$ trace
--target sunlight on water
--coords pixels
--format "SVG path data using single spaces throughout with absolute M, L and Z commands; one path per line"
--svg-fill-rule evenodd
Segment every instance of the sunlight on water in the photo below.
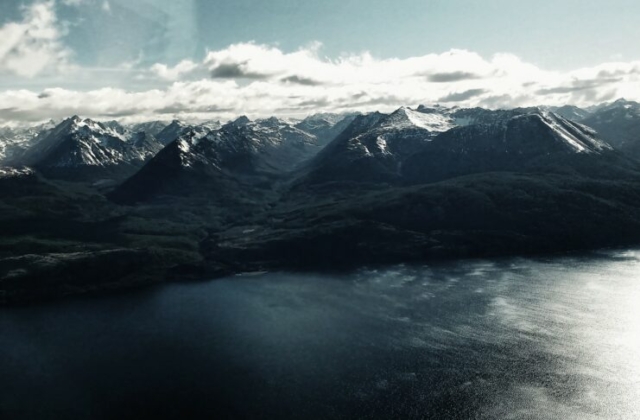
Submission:
M 494 299 L 492 314 L 519 334 L 521 339 L 532 340 L 549 355 L 555 368 L 549 374 L 554 382 L 533 387 L 529 384 L 519 386 L 517 391 L 527 403 L 511 412 L 518 419 L 518 413 L 539 418 L 607 418 L 611 419 L 636 418 L 640 412 L 638 402 L 640 395 L 640 293 L 640 266 L 635 254 L 625 253 L 626 261 L 587 263 L 568 260 L 545 267 L 544 274 L 536 286 L 529 285 L 523 290 L 524 294 L 510 292 Z M 512 287 L 517 283 L 510 277 L 508 286 Z M 526 282 L 532 279 L 527 275 Z M 547 367 L 537 366 L 543 370 Z
M 160 416 L 172 410 L 194 410 L 197 416 L 225 415 L 252 418 L 361 418 L 504 419 L 639 419 L 640 411 L 640 253 L 633 251 L 583 257 L 537 260 L 472 261 L 426 266 L 399 266 L 336 276 L 304 275 L 273 273 L 201 283 L 168 285 L 152 292 L 0 312 L 0 377 L 0 411 L 23 409 L 23 418 L 32 418 L 30 395 L 42 395 L 40 407 L 60 409 L 72 403 L 80 417 L 98 408 L 116 416 L 122 407 L 141 406 L 145 413 Z M 157 399 L 154 392 L 166 392 L 166 398 Z M 157 391 L 144 392 L 151 382 Z

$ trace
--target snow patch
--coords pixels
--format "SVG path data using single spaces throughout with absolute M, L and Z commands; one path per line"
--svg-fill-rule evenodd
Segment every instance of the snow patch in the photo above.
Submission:
M 594 138 L 588 138 L 582 139 L 576 136 L 567 129 L 564 125 L 570 123 L 561 121 L 560 117 L 552 113 L 544 112 L 541 116 L 541 120 L 561 139 L 579 153 L 588 153 L 594 151 L 591 149 L 601 150 L 608 148 L 606 144 L 598 141 Z M 593 130 L 586 131 L 586 135 L 593 134 Z M 586 139 L 589 143 L 584 143 Z
M 12 178 L 26 176 L 31 175 L 35 173 L 31 168 L 25 167 L 21 168 L 5 167 L 0 167 L 0 178 Z
M 386 129 L 397 129 L 418 128 L 426 130 L 430 132 L 444 132 L 456 126 L 453 121 L 449 116 L 442 113 L 425 113 L 413 110 L 404 107 L 399 109 L 392 114 L 383 122 L 382 127 Z

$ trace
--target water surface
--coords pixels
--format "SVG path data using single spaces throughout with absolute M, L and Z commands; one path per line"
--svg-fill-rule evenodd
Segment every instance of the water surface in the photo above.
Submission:
M 582 257 L 529 260 L 472 261 L 423 266 L 402 266 L 338 275 L 305 275 L 274 273 L 187 284 L 172 284 L 138 293 L 94 299 L 80 299 L 35 307 L 0 310 L 0 419 L 75 418 L 287 418 L 580 419 L 640 419 L 640 253 L 633 251 Z

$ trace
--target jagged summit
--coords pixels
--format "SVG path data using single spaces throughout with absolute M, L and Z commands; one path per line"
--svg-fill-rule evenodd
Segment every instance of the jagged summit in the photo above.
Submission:
M 274 116 L 272 116 L 272 117 L 264 119 L 257 120 L 257 121 L 260 125 L 274 127 L 279 127 L 288 123 Z
M 43 140 L 59 123 L 50 120 L 44 123 L 28 127 L 19 127 L 15 128 L 5 127 L 0 127 L 0 163 L 9 164 L 22 165 L 17 161 L 27 149 Z
M 248 124 L 252 122 L 251 121 L 247 116 L 243 115 L 232 121 L 232 124 L 236 126 L 243 126 Z
M 157 138 L 163 145 L 167 145 L 179 137 L 189 125 L 179 120 L 174 120 L 157 134 Z
M 453 122 L 448 116 L 440 114 L 426 114 L 403 107 L 390 114 L 372 113 L 355 117 L 351 124 L 317 156 L 299 182 L 314 184 L 335 181 L 384 182 L 397 179 L 403 160 L 422 149 L 426 143 L 432 140 L 436 135 L 453 127 Z
M 281 177 L 318 153 L 321 149 L 315 136 L 276 118 L 252 121 L 241 117 L 240 124 L 233 122 L 226 124 L 219 129 L 210 131 L 203 135 L 193 127 L 187 129 L 174 141 L 169 144 L 161 151 L 140 171 L 115 191 L 112 196 L 116 200 L 126 202 L 152 200 L 167 194 L 183 195 L 190 193 L 201 195 L 214 194 L 213 200 L 227 199 L 234 200 L 239 190 L 239 185 L 243 184 L 250 189 L 271 179 Z M 193 186 L 207 186 L 203 190 Z
M 46 137 L 25 151 L 18 161 L 21 164 L 31 166 L 53 177 L 74 178 L 76 172 L 91 168 L 92 176 L 100 176 L 107 173 L 111 174 L 117 171 L 117 167 L 126 167 L 123 176 L 131 173 L 135 167 L 142 164 L 160 150 L 161 146 L 154 137 L 149 135 L 141 137 L 129 132 L 118 124 L 104 124 L 87 118 L 83 119 L 76 115 L 63 121 L 49 132 Z
M 464 108 L 422 104 L 416 107 L 400 107 L 390 114 L 374 113 L 318 113 L 297 121 L 274 117 L 251 120 L 244 115 L 222 125 L 217 121 L 189 123 L 176 119 L 171 122 L 154 121 L 125 126 L 116 121 L 101 122 L 74 115 L 54 126 L 50 123 L 23 133 L 7 127 L 0 129 L 0 156 L 12 156 L 3 162 L 18 165 L 26 164 L 42 168 L 109 167 L 149 160 L 157 151 L 181 138 L 182 147 L 190 150 L 202 143 L 229 150 L 228 156 L 252 156 L 235 160 L 265 173 L 282 173 L 303 168 L 309 174 L 321 169 L 326 172 L 322 179 L 340 179 L 345 176 L 351 180 L 376 179 L 399 179 L 406 158 L 424 151 L 427 144 L 437 139 L 438 148 L 446 148 L 443 139 L 447 138 L 451 150 L 462 144 L 467 152 L 482 148 L 491 143 L 493 149 L 516 155 L 528 155 L 534 152 L 554 153 L 563 150 L 567 153 L 590 154 L 611 150 L 610 142 L 616 149 L 624 151 L 640 150 L 637 134 L 640 121 L 640 104 L 621 98 L 592 111 L 569 105 L 561 107 L 536 107 L 495 110 L 480 108 Z M 505 140 L 501 144 L 495 141 L 501 134 Z

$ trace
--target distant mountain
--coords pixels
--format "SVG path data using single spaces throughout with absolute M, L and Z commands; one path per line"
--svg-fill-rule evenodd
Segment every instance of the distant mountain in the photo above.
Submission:
M 19 164 L 33 167 L 49 177 L 77 180 L 87 180 L 104 177 L 122 178 L 130 175 L 163 147 L 152 135 L 141 133 L 133 135 L 117 123 L 109 123 L 105 124 L 88 119 L 83 119 L 75 116 L 62 122 L 53 129 L 41 140 L 25 151 L 18 161 Z
M 640 103 L 621 99 L 612 103 L 601 106 L 590 115 L 581 121 L 582 123 L 591 127 L 597 131 L 599 135 L 617 149 L 636 159 L 640 159 Z
M 314 135 L 318 139 L 318 143 L 320 146 L 324 146 L 336 138 L 341 132 L 345 130 L 350 123 L 359 115 L 355 113 L 347 114 L 339 114 L 323 113 L 310 116 L 294 125 L 295 127 L 301 130 Z
M 519 171 L 545 168 L 557 170 L 588 170 L 585 155 L 613 153 L 613 148 L 588 127 L 565 118 L 555 113 L 536 108 L 520 108 L 509 110 L 489 110 L 480 108 L 456 109 L 421 106 L 417 109 L 401 108 L 387 116 L 379 114 L 358 117 L 302 171 L 296 184 L 300 186 L 334 182 L 384 183 L 416 183 L 433 182 L 467 174 L 494 171 Z
M 190 126 L 189 125 L 178 120 L 174 120 L 168 125 L 164 127 L 156 136 L 157 139 L 161 144 L 166 145 L 172 142 L 189 130 Z
M 402 108 L 390 115 L 372 114 L 357 117 L 350 126 L 311 162 L 291 191 L 263 216 L 270 223 L 252 222 L 245 227 L 234 226 L 212 235 L 201 245 L 206 260 L 236 261 L 243 270 L 318 270 L 455 257 L 470 257 L 552 252 L 640 242 L 640 163 L 616 151 L 592 129 L 554 113 L 536 108 L 505 110 L 421 108 L 416 110 Z
M 259 186 L 285 174 L 312 157 L 320 151 L 316 137 L 300 130 L 281 120 L 274 118 L 252 121 L 244 116 L 202 136 L 196 128 L 192 128 L 168 145 L 139 172 L 116 190 L 112 195 L 114 199 L 126 202 L 143 201 L 159 195 L 172 194 L 183 196 L 190 194 L 212 194 L 222 196 L 242 195 L 240 185 Z
M 132 124 L 127 127 L 130 132 L 136 133 L 140 132 L 144 132 L 153 136 L 156 136 L 170 124 L 164 121 L 163 121 L 151 121 L 147 122 Z
M 25 128 L 18 128 L 0 127 L 0 163 L 9 164 L 20 156 L 24 151 L 44 138 L 56 125 L 55 121 L 51 120 L 48 122 L 34 126 Z
M 219 129 L 222 125 L 217 121 L 212 121 L 199 124 L 191 124 L 178 120 L 174 120 L 169 124 L 167 125 L 155 136 L 162 145 L 166 145 L 174 141 L 179 137 L 189 132 L 194 132 L 197 136 L 202 137 L 209 133 L 210 131 Z
M 550 107 L 549 110 L 562 117 L 571 121 L 580 122 L 586 118 L 591 115 L 591 111 L 571 105 L 564 105 L 566 106 L 554 107 Z
M 640 243 L 640 160 L 633 159 L 639 104 L 622 100 L 587 110 L 574 107 L 491 110 L 481 108 L 403 107 L 390 114 L 376 112 L 360 115 L 320 114 L 298 121 L 269 118 L 252 121 L 246 115 L 223 125 L 214 121 L 196 125 L 175 121 L 161 128 L 157 123 L 125 127 L 114 121 L 103 123 L 73 117 L 54 127 L 44 128 L 14 168 L 0 168 L 0 243 L 0 282 L 7 302 L 158 282 L 164 279 L 208 278 L 255 270 L 317 270 L 448 258 L 534 254 Z M 82 188 L 56 178 L 87 181 L 118 180 L 100 188 Z
M 577 164 L 580 169 L 589 170 L 584 157 L 614 152 L 613 148 L 607 143 L 600 139 L 592 129 L 564 118 L 554 113 L 540 110 L 521 109 L 510 111 L 493 111 L 495 119 L 485 118 L 481 122 L 455 128 L 439 135 L 420 152 L 407 159 L 402 169 L 403 177 L 411 183 L 427 183 L 475 173 L 499 171 L 524 171 L 544 168 L 558 170 L 575 170 Z
M 525 114 L 541 111 L 538 107 L 521 108 L 517 108 L 505 110 L 493 110 L 477 107 L 475 108 L 463 108 L 453 109 L 449 111 L 445 109 L 441 111 L 447 113 L 453 118 L 456 127 L 476 125 L 491 126 L 504 126 L 511 118 Z
M 398 179 L 402 163 L 405 159 L 419 151 L 437 135 L 454 127 L 455 123 L 451 116 L 424 108 L 419 111 L 404 107 L 388 115 L 376 113 L 356 117 L 349 126 L 320 153 L 310 164 L 301 178 L 300 183 L 313 184 L 334 181 L 379 182 L 390 182 Z
M 219 120 L 210 120 L 212 121 L 208 121 L 202 122 L 196 125 L 196 127 L 202 128 L 211 131 L 219 129 L 223 126 L 222 125 Z

